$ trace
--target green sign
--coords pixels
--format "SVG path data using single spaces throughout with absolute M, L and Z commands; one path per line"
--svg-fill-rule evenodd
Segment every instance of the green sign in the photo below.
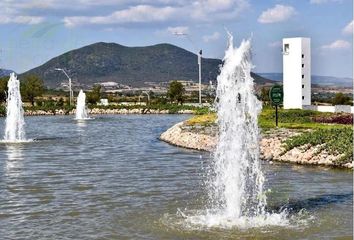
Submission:
M 283 87 L 279 85 L 276 85 L 272 87 L 269 92 L 269 96 L 271 100 L 274 105 L 280 105 L 283 101 Z

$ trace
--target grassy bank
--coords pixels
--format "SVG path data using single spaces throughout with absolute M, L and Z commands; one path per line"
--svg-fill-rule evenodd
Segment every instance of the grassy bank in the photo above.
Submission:
M 278 126 L 281 128 L 299 129 L 303 129 L 334 128 L 341 128 L 353 123 L 353 118 L 351 114 L 343 113 L 327 113 L 315 111 L 307 110 L 300 110 L 296 109 L 292 110 L 288 110 L 280 109 L 278 112 Z M 275 124 L 275 110 L 271 108 L 264 108 L 259 117 L 259 124 L 262 129 L 268 129 L 276 127 Z
M 279 122 L 278 126 L 281 128 L 300 129 L 321 129 L 342 128 L 352 124 L 353 120 L 352 114 L 342 113 L 326 113 L 308 110 L 288 110 L 280 109 L 278 113 L 278 118 Z M 259 126 L 264 130 L 275 128 L 275 110 L 271 108 L 264 108 L 259 116 Z M 217 118 L 216 113 L 208 113 L 208 114 L 197 116 L 195 116 L 187 121 L 187 125 L 202 125 L 206 126 L 215 124 Z
M 281 109 L 279 112 L 279 128 L 298 129 L 301 134 L 289 138 L 283 143 L 286 151 L 302 146 L 317 146 L 319 152 L 325 149 L 327 153 L 331 155 L 342 155 L 336 164 L 341 165 L 353 161 L 353 129 L 352 125 L 353 121 L 353 115 L 344 113 L 325 113 L 307 110 L 285 110 Z M 264 108 L 259 117 L 259 125 L 264 133 L 275 128 L 275 110 L 270 108 Z M 188 125 L 193 126 L 197 125 L 202 126 L 210 126 L 216 124 L 217 117 L 215 113 L 210 113 L 203 115 L 195 116 L 185 122 Z M 310 129 L 312 131 L 303 131 L 306 129 Z
M 170 114 L 173 114 L 183 110 L 192 110 L 196 112 L 194 113 L 199 115 L 204 114 L 208 112 L 208 108 L 185 105 L 169 104 L 152 104 L 148 105 L 112 105 L 106 106 L 92 105 L 88 107 L 92 109 L 94 108 L 105 109 L 125 109 L 129 110 L 134 109 L 142 109 L 161 110 L 168 110 Z
M 349 162 L 353 161 L 353 131 L 352 127 L 343 127 L 339 128 L 335 128 L 319 129 L 309 132 L 305 132 L 300 135 L 292 137 L 286 140 L 284 145 L 287 152 L 288 151 L 294 148 L 302 146 L 308 144 L 311 146 L 320 146 L 318 152 L 325 150 L 330 154 L 335 155 L 341 154 L 343 156 L 337 161 L 338 165 Z
M 95 105 L 89 105 L 88 108 L 93 109 L 93 108 L 102 109 L 125 109 L 129 110 L 136 109 L 149 110 L 147 109 L 156 110 L 168 110 L 170 114 L 178 113 L 179 111 L 186 110 L 192 110 L 195 114 L 200 115 L 205 114 L 210 110 L 205 107 L 199 107 L 186 105 L 168 104 L 152 104 L 150 105 L 111 105 L 107 106 Z M 24 107 L 24 111 L 37 111 L 54 112 L 58 110 L 63 110 L 68 115 L 76 106 L 58 106 L 52 105 L 50 106 L 38 106 Z M 6 116 L 6 110 L 5 106 L 0 106 L 0 116 Z

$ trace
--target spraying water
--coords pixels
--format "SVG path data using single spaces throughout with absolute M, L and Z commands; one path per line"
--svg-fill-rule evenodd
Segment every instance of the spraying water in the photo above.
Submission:
M 86 107 L 86 94 L 82 91 L 84 90 L 80 90 L 79 94 L 77 98 L 76 112 L 76 116 L 75 119 L 79 120 L 83 120 L 88 119 L 88 115 Z
M 251 61 L 251 45 L 250 41 L 243 41 L 238 49 L 233 46 L 233 39 L 230 34 L 229 45 L 224 58 L 224 64 L 217 79 L 217 95 L 218 101 L 217 106 L 217 111 L 219 131 L 219 138 L 214 156 L 214 168 L 215 174 L 210 182 L 210 196 L 213 207 L 219 209 L 229 218 L 239 218 L 242 216 L 256 216 L 264 213 L 264 208 L 266 204 L 266 200 L 263 190 L 264 177 L 260 169 L 258 135 L 259 131 L 258 126 L 258 115 L 261 109 L 261 105 L 254 93 L 254 86 L 253 79 L 250 74 L 252 66 Z
M 206 209 L 189 214 L 184 212 L 184 217 L 189 226 L 224 227 L 257 227 L 269 225 L 287 225 L 286 213 L 267 213 L 265 209 L 266 205 L 266 196 L 263 189 L 265 179 L 260 167 L 258 116 L 261 110 L 261 105 L 254 92 L 254 82 L 251 76 L 251 70 L 253 66 L 251 62 L 251 40 L 243 40 L 238 48 L 233 46 L 233 36 L 229 33 L 229 40 L 220 74 L 217 79 L 217 101 L 216 106 L 219 131 L 218 141 L 211 166 L 207 182 L 209 199 L 209 203 Z
M 6 103 L 7 116 L 6 119 L 5 133 L 4 140 L 7 142 L 18 142 L 25 141 L 25 135 L 24 124 L 25 126 L 24 117 L 24 111 L 22 105 L 20 90 L 20 82 L 15 74 L 16 73 L 11 73 L 10 78 L 8 82 L 8 93 Z

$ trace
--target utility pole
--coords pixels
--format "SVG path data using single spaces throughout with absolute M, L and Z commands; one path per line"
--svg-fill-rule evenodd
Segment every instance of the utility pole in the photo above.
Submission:
M 201 107 L 202 103 L 202 97 L 201 80 L 201 76 L 202 54 L 202 50 L 199 50 L 199 52 L 197 52 L 198 62 L 198 66 L 199 90 L 199 104 Z M 175 32 L 174 35 L 179 36 L 185 36 L 192 44 L 195 49 L 197 49 L 196 46 L 195 42 L 191 40 L 191 39 L 187 33 L 181 32 Z
M 201 93 L 202 95 L 201 91 L 202 93 L 201 84 L 201 73 L 202 57 L 202 50 L 200 50 L 198 54 L 198 59 L 199 75 L 199 103 L 200 107 L 202 104 Z

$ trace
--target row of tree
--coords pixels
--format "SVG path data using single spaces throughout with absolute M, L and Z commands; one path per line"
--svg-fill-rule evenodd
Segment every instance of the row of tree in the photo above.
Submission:
M 342 93 L 336 93 L 333 98 L 329 98 L 324 101 L 324 102 L 329 103 L 333 105 L 352 105 L 352 100 L 349 96 Z M 268 87 L 264 87 L 260 89 L 259 99 L 265 104 L 270 104 L 270 99 L 269 94 L 270 88 Z
M 44 90 L 44 84 L 42 79 L 35 75 L 27 75 L 21 80 L 20 89 L 22 98 L 26 101 L 31 102 L 32 106 L 34 106 L 35 98 L 40 96 L 43 94 Z M 8 91 L 7 85 L 9 78 L 10 77 L 4 77 L 0 78 L 0 103 L 5 102 L 7 97 L 7 89 Z
M 38 97 L 42 96 L 45 89 L 44 84 L 42 79 L 35 75 L 25 75 L 21 81 L 21 95 L 24 101 L 29 101 L 34 107 L 35 99 Z M 172 103 L 182 104 L 185 99 L 185 89 L 182 83 L 176 81 L 172 81 L 169 85 L 167 96 L 168 100 Z M 91 91 L 87 92 L 87 102 L 90 104 L 95 104 L 99 101 L 102 96 L 101 91 L 101 85 L 95 85 Z M 342 93 L 338 93 L 331 99 L 327 100 L 334 105 L 351 104 L 351 98 Z M 7 95 L 7 83 L 10 77 L 2 77 L 0 80 L 0 103 L 5 102 Z M 270 87 L 264 87 L 260 89 L 259 95 L 259 99 L 265 104 L 270 104 L 269 93 Z

